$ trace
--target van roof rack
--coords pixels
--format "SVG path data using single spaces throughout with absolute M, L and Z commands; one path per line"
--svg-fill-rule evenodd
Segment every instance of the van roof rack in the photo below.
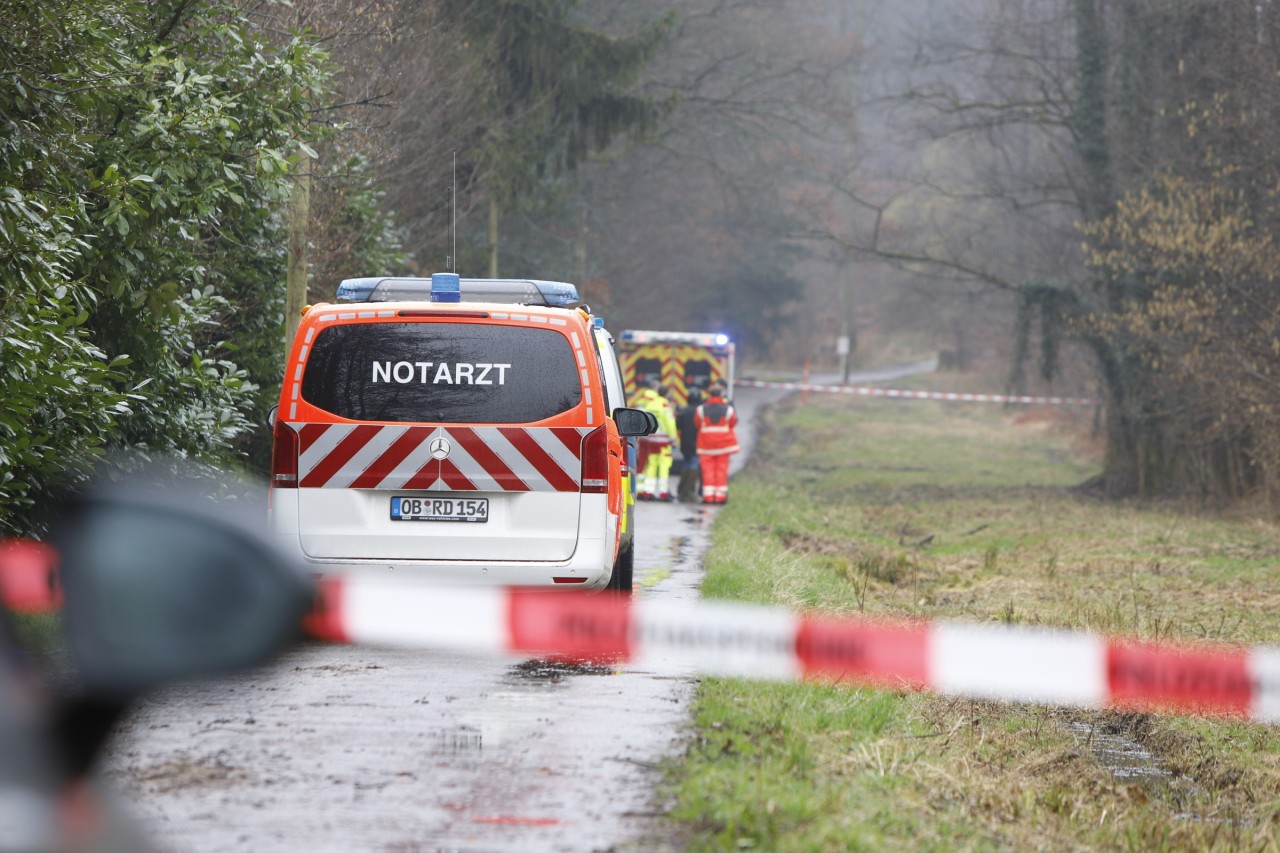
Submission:
M 565 307 L 579 303 L 580 299 L 576 286 L 570 283 L 528 279 L 494 279 L 460 278 L 460 292 L 464 302 L 488 302 Z M 342 280 L 336 294 L 337 301 L 348 302 L 431 301 L 432 279 L 427 277 L 362 277 Z

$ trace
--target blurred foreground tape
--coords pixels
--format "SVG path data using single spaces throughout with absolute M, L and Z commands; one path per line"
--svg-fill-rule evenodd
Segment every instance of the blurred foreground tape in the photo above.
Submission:
M 888 389 L 859 386 L 821 385 L 817 384 L 739 379 L 734 382 L 736 387 L 762 388 L 890 398 L 1016 404 L 1057 405 L 1077 405 L 1092 406 L 1098 403 L 1096 399 L 1052 396 L 1026 396 L 923 391 Z
M 1243 717 L 1280 723 L 1280 649 L 1152 644 L 1079 632 L 958 623 L 900 622 L 791 613 L 777 608 L 709 601 L 679 602 L 622 599 L 606 594 L 547 592 L 423 585 L 383 578 L 352 577 L 321 580 L 317 608 L 308 618 L 307 628 L 317 637 L 336 641 L 617 661 L 641 667 L 668 667 L 701 674 L 781 681 L 807 680 L 937 692 L 950 695 L 1090 708 L 1105 707 Z
M 57 572 L 58 558 L 56 550 L 41 542 L 25 539 L 0 539 L 0 603 L 14 611 L 28 613 L 45 613 L 54 611 L 61 606 L 62 598 Z

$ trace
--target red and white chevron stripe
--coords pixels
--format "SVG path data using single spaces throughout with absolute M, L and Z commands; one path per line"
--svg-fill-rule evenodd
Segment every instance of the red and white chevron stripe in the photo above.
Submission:
M 580 491 L 582 441 L 591 428 L 553 427 L 438 427 L 403 425 L 296 423 L 290 425 L 299 435 L 298 487 L 454 491 Z M 439 438 L 447 442 L 448 455 L 443 455 Z

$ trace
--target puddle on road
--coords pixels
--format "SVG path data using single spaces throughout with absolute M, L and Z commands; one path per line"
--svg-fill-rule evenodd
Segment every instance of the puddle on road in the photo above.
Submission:
M 696 514 L 685 517 L 682 522 L 693 525 L 702 525 L 707 523 L 712 520 L 715 510 L 710 506 L 706 506 L 699 509 Z
M 674 564 L 679 565 L 684 563 L 688 556 L 688 550 L 690 546 L 690 540 L 688 536 L 681 535 L 671 537 L 669 546 Z
M 529 741 L 545 737 L 559 714 L 573 677 L 613 675 L 616 671 L 612 666 L 593 662 L 546 659 L 530 659 L 510 666 L 499 680 L 503 688 L 488 694 L 486 702 L 471 713 L 466 731 L 475 733 L 475 749 L 501 750 L 506 745 L 517 743 L 527 745 Z M 463 736 L 463 746 L 471 742 Z
M 512 666 L 509 671 L 508 683 L 514 681 L 521 684 L 530 683 L 557 683 L 568 677 L 578 675 L 588 675 L 593 676 L 612 675 L 616 668 L 595 662 L 546 659 L 531 659 Z

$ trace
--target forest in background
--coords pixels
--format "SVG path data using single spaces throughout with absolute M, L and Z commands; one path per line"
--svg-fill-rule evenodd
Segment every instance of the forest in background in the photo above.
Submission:
M 947 353 L 960 368 L 997 365 L 1010 389 L 1043 388 L 1101 396 L 1108 454 L 1098 485 L 1111 495 L 1189 495 L 1217 500 L 1274 494 L 1280 471 L 1275 219 L 1280 178 L 1274 149 L 1280 15 L 1274 4 L 1185 0 L 913 0 L 888 6 L 860 0 L 589 0 L 0 0 L 0 270 L 0 531 L 38 531 L 51 499 L 80 483 L 112 447 L 142 448 L 260 472 L 270 452 L 264 422 L 282 370 L 288 251 L 305 258 L 311 301 L 327 300 L 343 276 L 441 271 L 572 280 L 612 328 L 718 329 L 733 333 L 751 361 L 834 366 L 836 337 L 850 335 L 860 359 L 894 335 Z

